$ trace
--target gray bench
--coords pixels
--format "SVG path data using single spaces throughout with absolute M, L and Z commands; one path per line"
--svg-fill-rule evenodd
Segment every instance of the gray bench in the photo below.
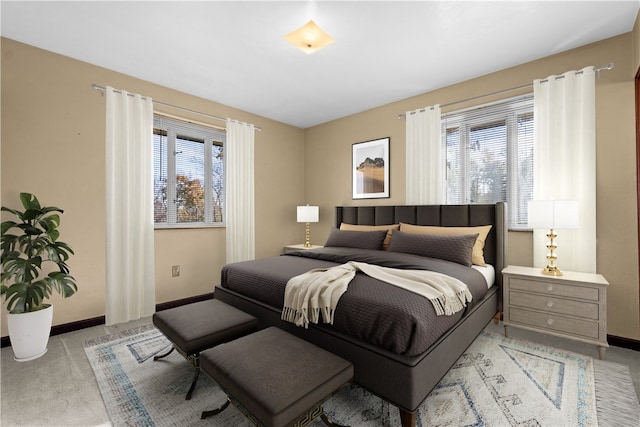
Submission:
M 270 427 L 278 427 L 290 425 L 304 425 L 320 415 L 328 423 L 322 409 L 322 403 L 353 379 L 353 367 L 351 363 L 331 353 L 275 327 L 271 327 L 208 350 L 201 352 L 201 369 L 215 380 L 228 395 L 228 401 L 219 409 L 202 412 L 202 418 L 218 414 L 232 402 L 255 424 Z
M 191 398 L 199 376 L 200 368 L 200 353 L 204 350 L 251 333 L 257 329 L 257 318 L 215 299 L 211 299 L 166 310 L 155 313 L 152 318 L 153 324 L 172 342 L 172 348 L 164 354 L 154 357 L 154 362 L 167 356 L 175 349 L 191 363 L 195 370 L 192 382 L 186 396 L 186 401 Z

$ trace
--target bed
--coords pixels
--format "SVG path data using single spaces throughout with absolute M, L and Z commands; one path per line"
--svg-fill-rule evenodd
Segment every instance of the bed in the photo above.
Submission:
M 229 264 L 222 269 L 221 282 L 215 289 L 214 297 L 258 317 L 260 327 L 277 326 L 351 361 L 354 366 L 354 382 L 399 408 L 403 427 L 415 427 L 417 410 L 442 377 L 499 311 L 501 300 L 501 271 L 506 265 L 506 204 L 499 203 L 476 205 L 364 206 L 340 206 L 335 208 L 335 227 L 329 235 L 330 247 L 286 253 L 281 256 Z M 282 319 L 284 287 L 288 278 L 315 268 L 329 268 L 350 260 L 401 269 L 435 270 L 467 282 L 474 299 L 454 314 L 439 317 L 430 303 L 405 289 L 398 288 L 358 272 L 337 304 L 333 326 L 322 322 L 301 327 Z M 488 229 L 481 252 L 486 267 L 476 266 L 477 245 L 473 247 L 474 265 L 463 265 L 457 261 L 456 254 L 441 257 L 403 249 L 401 242 L 420 243 L 424 237 L 410 237 L 409 234 L 420 234 L 429 226 L 439 230 L 460 230 L 461 237 L 434 241 L 453 242 L 451 248 L 461 248 L 466 260 L 470 234 L 476 237 L 478 228 Z M 360 250 L 343 245 L 345 237 L 355 242 L 354 233 L 368 238 L 380 237 L 374 230 L 402 223 L 402 229 L 385 234 L 384 248 L 372 249 L 365 244 Z M 461 247 L 458 241 L 466 241 Z

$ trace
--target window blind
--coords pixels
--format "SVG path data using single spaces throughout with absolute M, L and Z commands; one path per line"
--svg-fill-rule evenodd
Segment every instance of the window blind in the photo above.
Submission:
M 153 140 L 154 148 L 154 192 L 155 220 L 156 224 L 194 224 L 201 223 L 210 224 L 223 222 L 224 189 L 224 164 L 223 149 L 226 136 L 224 131 L 206 127 L 185 121 L 155 115 Z
M 507 202 L 509 207 L 509 229 L 525 229 L 527 224 L 527 203 L 533 195 L 533 93 L 468 109 L 447 113 L 442 116 L 442 132 L 446 155 L 447 204 L 476 204 L 495 203 L 499 201 Z

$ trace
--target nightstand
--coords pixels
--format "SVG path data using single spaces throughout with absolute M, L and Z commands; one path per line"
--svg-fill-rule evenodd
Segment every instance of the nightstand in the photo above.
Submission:
M 311 245 L 311 247 L 307 247 L 306 248 L 304 244 L 296 244 L 292 245 L 288 245 L 284 247 L 283 252 L 284 253 L 286 253 L 296 251 L 310 249 L 321 248 L 324 246 L 320 245 Z
M 602 275 L 598 274 L 571 272 L 563 272 L 563 276 L 551 276 L 542 274 L 540 268 L 509 266 L 503 270 L 503 322 L 505 329 L 505 336 L 508 336 L 508 327 L 512 326 L 593 344 L 598 345 L 600 359 L 604 359 L 605 351 L 609 346 L 607 342 L 607 291 L 608 283 Z

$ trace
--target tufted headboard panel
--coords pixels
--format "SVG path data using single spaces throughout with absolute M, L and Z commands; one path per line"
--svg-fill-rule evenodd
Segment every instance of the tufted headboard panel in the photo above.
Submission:
M 418 225 L 443 226 L 468 226 L 493 225 L 485 243 L 484 254 L 486 262 L 494 266 L 496 273 L 496 281 L 501 285 L 502 276 L 500 272 L 506 265 L 507 233 L 507 224 L 506 203 L 500 202 L 494 204 L 454 205 L 413 205 L 377 206 L 336 206 L 335 226 L 339 228 L 342 223 L 365 225 L 378 225 L 395 224 L 400 222 Z

